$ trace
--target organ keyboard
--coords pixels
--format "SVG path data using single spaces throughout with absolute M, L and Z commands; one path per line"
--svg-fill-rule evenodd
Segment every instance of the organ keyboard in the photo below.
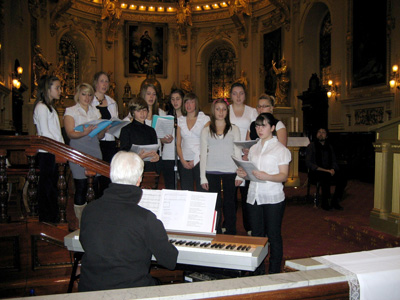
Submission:
M 210 267 L 214 267 L 237 270 L 250 271 L 254 271 L 262 262 L 268 253 L 268 239 L 266 238 L 243 236 L 219 235 L 184 234 L 180 233 L 168 233 L 169 240 L 179 251 L 177 263 L 182 264 Z M 64 237 L 64 243 L 68 250 L 76 252 L 84 252 L 79 240 L 79 229 Z M 152 259 L 155 260 L 154 256 Z

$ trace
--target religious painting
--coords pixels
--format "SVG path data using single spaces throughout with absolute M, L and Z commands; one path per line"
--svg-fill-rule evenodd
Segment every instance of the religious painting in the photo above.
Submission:
M 264 64 L 264 93 L 271 95 L 275 95 L 277 82 L 276 81 L 276 77 L 275 73 L 273 69 L 272 61 L 279 63 L 281 60 L 281 28 L 277 29 L 277 30 L 264 34 L 263 39 L 263 52 L 264 58 L 263 56 Z
M 354 0 L 353 5 L 353 33 L 352 74 L 352 88 L 356 88 L 369 86 L 386 84 L 387 44 L 387 0 L 380 1 L 366 0 Z
M 148 74 L 149 67 L 152 67 L 153 73 L 159 77 L 166 77 L 166 53 L 167 49 L 166 45 L 167 41 L 167 26 L 164 24 L 151 24 L 130 22 L 126 22 L 125 27 L 125 36 L 126 40 L 125 45 L 125 76 L 144 75 Z

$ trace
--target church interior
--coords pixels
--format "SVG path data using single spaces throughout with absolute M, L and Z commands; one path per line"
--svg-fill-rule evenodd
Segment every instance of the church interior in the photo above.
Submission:
M 74 95 L 79 84 L 85 82 L 91 84 L 95 72 L 106 71 L 110 78 L 110 88 L 107 94 L 117 101 L 120 120 L 128 115 L 128 102 L 139 94 L 143 82 L 153 82 L 161 96 L 160 107 L 168 108 L 171 91 L 177 88 L 197 94 L 202 112 L 209 114 L 212 101 L 219 98 L 230 99 L 230 87 L 235 81 L 246 85 L 246 104 L 255 108 L 260 94 L 265 93 L 276 97 L 274 116 L 285 124 L 289 137 L 306 137 L 311 141 L 317 129 L 327 127 L 338 158 L 350 179 L 370 185 L 368 198 L 372 206 L 367 215 L 368 226 L 390 240 L 386 245 L 398 246 L 400 233 L 400 56 L 400 1 L 390 0 L 229 0 L 223 1 L 199 0 L 0 0 L 0 139 L 1 229 L 0 244 L 6 248 L 15 261 L 11 264 L 2 258 L 0 266 L 1 278 L 17 278 L 18 264 L 25 261 L 33 264 L 34 256 L 24 254 L 15 262 L 19 242 L 25 252 L 34 247 L 14 238 L 21 225 L 7 215 L 9 191 L 7 184 L 16 181 L 14 188 L 23 188 L 16 177 L 35 177 L 34 151 L 43 144 L 31 138 L 37 134 L 32 118 L 38 80 L 45 73 L 61 78 L 62 96 L 55 104 L 62 126 L 65 109 L 75 104 Z M 293 146 L 291 150 L 295 156 L 291 188 L 304 192 L 307 169 L 304 162 L 305 148 Z M 35 243 L 46 249 L 63 243 L 63 232 L 51 229 L 54 239 L 38 239 Z M 88 160 L 83 163 L 95 172 L 107 175 L 108 165 Z M 85 159 L 65 150 L 55 150 L 62 161 Z M 6 158 L 12 163 L 24 165 L 26 171 L 6 171 Z M 6 291 L 0 297 L 24 296 L 2 283 L 0 290 Z M 47 269 L 51 277 L 55 263 L 46 266 L 35 265 L 39 273 Z M 67 199 L 70 191 L 65 191 L 64 222 L 68 219 Z M 66 274 L 71 271 L 71 263 L 62 265 Z M 71 230 L 71 225 L 60 224 L 57 229 Z M 44 228 L 36 220 L 37 232 Z M 29 233 L 24 233 L 28 240 L 34 240 Z M 294 199 L 299 195 L 293 190 Z M 30 185 L 27 193 L 33 193 Z M 8 207 L 10 215 L 14 208 Z

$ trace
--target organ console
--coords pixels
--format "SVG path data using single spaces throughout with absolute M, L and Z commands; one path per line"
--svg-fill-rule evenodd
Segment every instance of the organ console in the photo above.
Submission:
M 249 271 L 253 271 L 261 264 L 268 253 L 268 239 L 259 237 L 220 235 L 209 235 L 168 232 L 169 240 L 179 251 L 177 262 L 180 264 L 237 270 Z M 85 252 L 79 241 L 79 229 L 64 237 L 64 244 L 69 251 L 80 252 Z

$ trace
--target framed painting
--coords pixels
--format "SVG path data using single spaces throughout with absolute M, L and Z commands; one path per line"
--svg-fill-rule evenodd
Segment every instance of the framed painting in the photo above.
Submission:
M 352 88 L 366 87 L 376 85 L 385 85 L 387 76 L 386 70 L 387 60 L 387 0 L 380 1 L 366 0 L 354 0 L 353 5 L 353 44 L 352 63 Z
M 167 53 L 167 27 L 165 24 L 126 22 L 125 25 L 125 76 L 131 76 L 146 75 L 148 71 L 149 67 L 153 66 L 154 73 L 159 77 L 167 77 L 166 71 Z

